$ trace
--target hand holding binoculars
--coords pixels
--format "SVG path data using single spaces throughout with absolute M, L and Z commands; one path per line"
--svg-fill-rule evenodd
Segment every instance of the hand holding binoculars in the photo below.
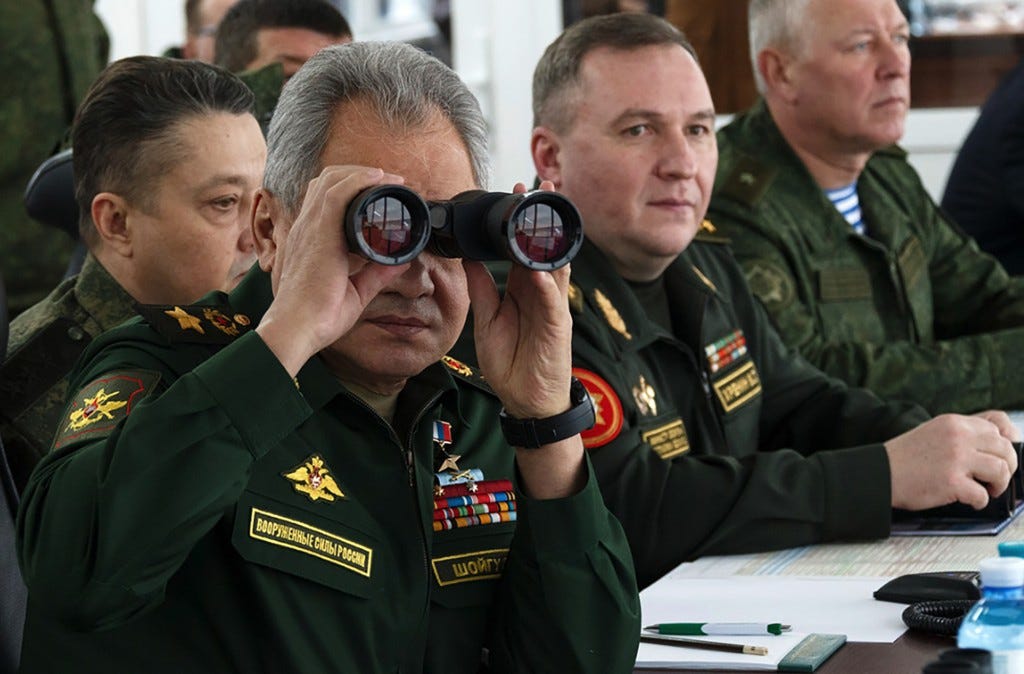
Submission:
M 363 191 L 349 204 L 344 221 L 345 237 L 350 250 L 378 264 L 399 265 L 410 261 L 425 249 L 440 256 L 485 261 L 509 260 L 534 270 L 549 271 L 562 267 L 575 257 L 583 241 L 582 219 L 574 205 L 565 197 L 555 192 L 541 191 L 518 194 L 473 190 L 461 193 L 450 200 L 426 202 L 414 190 L 398 185 L 379 185 Z

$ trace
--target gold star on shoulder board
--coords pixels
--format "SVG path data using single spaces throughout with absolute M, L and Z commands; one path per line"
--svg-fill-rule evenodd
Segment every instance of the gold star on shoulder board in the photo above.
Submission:
M 177 305 L 173 309 L 163 312 L 168 316 L 178 321 L 181 329 L 184 330 L 192 329 L 201 334 L 205 334 L 199 318 L 190 314 Z

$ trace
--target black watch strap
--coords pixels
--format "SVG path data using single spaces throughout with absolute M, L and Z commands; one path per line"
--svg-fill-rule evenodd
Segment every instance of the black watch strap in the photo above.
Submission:
M 502 431 L 507 442 L 514 447 L 529 448 L 536 448 L 568 438 L 592 427 L 595 421 L 595 413 L 592 401 L 583 384 L 573 376 L 570 388 L 570 409 L 560 414 L 550 417 L 538 419 L 518 419 L 507 415 L 503 408 L 499 415 Z

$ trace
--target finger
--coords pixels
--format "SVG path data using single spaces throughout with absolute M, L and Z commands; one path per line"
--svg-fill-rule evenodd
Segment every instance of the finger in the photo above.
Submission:
M 1003 460 L 990 454 L 979 452 L 973 456 L 969 470 L 971 477 L 987 486 L 987 491 L 993 496 L 997 496 L 1003 492 L 1009 484 L 1012 473 L 1007 463 Z
M 486 266 L 477 261 L 463 260 L 463 265 L 466 275 L 469 294 L 474 317 L 474 329 L 479 329 L 491 323 L 497 314 L 500 304 L 500 297 L 494 280 Z
M 520 194 L 524 193 L 528 191 L 527 186 L 521 182 L 517 182 L 513 188 L 513 194 Z
M 977 452 L 992 456 L 1004 462 L 1008 469 L 1012 473 L 1017 469 L 1018 461 L 1018 454 L 1010 442 L 1000 435 L 985 439 L 978 444 Z
M 987 487 L 975 480 L 966 477 L 955 487 L 955 496 L 956 500 L 969 506 L 976 510 L 981 510 L 987 506 L 992 495 Z M 1000 491 L 993 495 L 999 495 Z
M 407 270 L 410 264 L 396 265 L 371 264 L 366 265 L 360 270 L 350 276 L 349 280 L 359 297 L 362 307 L 366 307 L 373 298 L 389 283 Z
M 997 410 L 987 410 L 974 415 L 986 420 L 995 425 L 1003 437 L 1012 442 L 1017 442 L 1021 441 L 1022 436 L 1019 428 L 1013 423 L 1005 412 Z
M 544 191 L 555 191 L 555 186 L 553 182 L 549 180 L 545 180 L 540 182 L 538 189 Z

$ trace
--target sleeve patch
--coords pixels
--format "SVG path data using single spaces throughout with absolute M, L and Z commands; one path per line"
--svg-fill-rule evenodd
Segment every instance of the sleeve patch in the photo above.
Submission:
M 745 265 L 745 275 L 752 292 L 770 311 L 782 309 L 792 303 L 795 294 L 793 282 L 788 273 L 778 265 L 764 260 L 756 260 L 752 263 Z
M 618 437 L 623 425 L 624 417 L 622 404 L 611 385 L 596 373 L 582 368 L 574 367 L 571 372 L 585 387 L 593 402 L 595 413 L 595 423 L 593 427 L 582 432 L 581 436 L 585 448 L 590 449 L 597 448 L 607 444 Z
M 138 404 L 152 393 L 161 377 L 159 372 L 142 370 L 134 371 L 123 370 L 107 373 L 89 383 L 75 394 L 61 419 L 53 447 L 58 449 L 73 443 L 102 438 L 110 435 L 119 423 L 126 418 Z

